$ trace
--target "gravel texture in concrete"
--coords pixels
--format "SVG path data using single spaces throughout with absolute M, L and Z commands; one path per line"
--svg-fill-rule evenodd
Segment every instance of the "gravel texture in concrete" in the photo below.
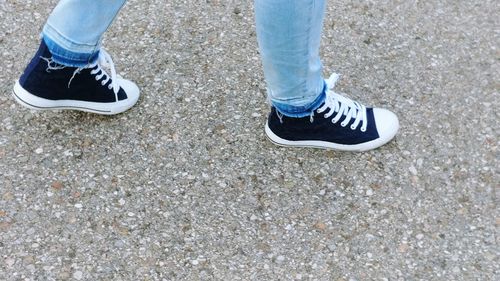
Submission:
M 138 105 L 128 112 L 111 118 L 76 112 L 34 112 L 17 105 L 11 96 L 12 87 L 38 45 L 40 29 L 56 0 L 0 0 L 0 51 L 2 56 L 0 98 L 0 280 L 499 280 L 499 117 L 500 3 L 492 0 L 365 1 L 329 0 L 321 51 L 327 76 L 332 70 L 343 74 L 337 89 L 368 105 L 384 106 L 399 114 L 401 130 L 394 142 L 369 153 L 346 153 L 309 149 L 288 149 L 275 146 L 266 140 L 263 128 L 269 108 L 265 101 L 265 87 L 255 35 L 252 1 L 190 1 L 130 0 L 106 35 L 105 44 L 121 74 L 137 82 L 143 93 Z

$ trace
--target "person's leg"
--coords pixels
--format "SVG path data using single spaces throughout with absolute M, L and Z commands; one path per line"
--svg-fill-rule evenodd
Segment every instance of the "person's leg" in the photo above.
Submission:
M 288 116 L 302 117 L 308 115 L 324 101 L 324 81 L 322 77 L 322 65 L 319 55 L 319 51 L 325 4 L 325 0 L 255 0 L 256 26 L 261 55 L 264 68 L 264 72 L 268 87 L 268 96 L 272 103 L 279 111 Z
M 133 82 L 124 79 L 117 75 L 111 57 L 100 45 L 102 36 L 127 0 L 62 0 L 53 11 L 43 29 L 42 36 L 42 41 L 37 52 L 14 87 L 13 95 L 20 104 L 33 109 L 68 109 L 85 111 L 108 115 L 120 113 L 132 107 L 137 101 L 139 97 L 139 90 Z
M 390 141 L 395 135 L 399 127 L 398 119 L 393 113 L 385 109 L 369 108 L 338 94 L 333 91 L 338 75 L 333 75 L 326 81 L 321 77 L 322 68 L 319 51 L 323 17 L 325 12 L 325 0 L 255 0 L 256 29 L 268 90 L 268 96 L 272 106 L 266 127 L 266 134 L 273 143 L 285 146 L 313 147 L 353 151 L 363 151 L 376 148 Z
M 127 0 L 62 0 L 57 5 L 49 17 L 43 29 L 43 38 L 50 51 L 55 62 L 64 65 L 80 67 L 85 66 L 96 61 L 100 48 L 101 38 L 112 22 L 123 5 Z

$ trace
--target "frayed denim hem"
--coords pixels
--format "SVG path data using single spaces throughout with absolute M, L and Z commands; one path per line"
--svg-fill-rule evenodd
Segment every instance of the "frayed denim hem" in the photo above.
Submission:
M 98 59 L 99 54 L 99 50 L 95 51 L 91 53 L 80 53 L 71 51 L 64 48 L 58 44 L 48 36 L 46 34 L 42 34 L 43 39 L 49 50 L 51 52 L 53 61 L 59 64 L 71 67 L 84 67 L 95 63 Z
M 323 90 L 319 96 L 311 103 L 305 106 L 294 106 L 282 103 L 271 101 L 272 105 L 275 107 L 277 111 L 285 116 L 299 118 L 309 116 L 315 110 L 320 107 L 321 104 L 323 104 L 326 98 L 326 91 L 327 87 L 325 82 Z

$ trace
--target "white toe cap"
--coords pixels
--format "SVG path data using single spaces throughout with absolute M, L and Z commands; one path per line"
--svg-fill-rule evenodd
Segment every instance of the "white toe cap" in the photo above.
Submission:
M 118 79 L 118 84 L 122 87 L 125 92 L 127 96 L 127 100 L 129 100 L 129 103 L 134 104 L 138 101 L 140 95 L 140 91 L 137 85 L 133 82 L 129 80 L 123 79 Z
M 376 125 L 378 133 L 380 138 L 387 142 L 393 138 L 396 134 L 399 128 L 399 121 L 396 115 L 390 111 L 385 109 L 378 108 L 374 108 L 373 111 Z

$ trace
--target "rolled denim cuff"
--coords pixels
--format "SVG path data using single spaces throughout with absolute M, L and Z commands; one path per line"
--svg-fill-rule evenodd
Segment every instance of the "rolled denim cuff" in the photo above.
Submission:
M 277 109 L 277 111 L 286 116 L 299 118 L 303 117 L 308 116 L 321 105 L 325 101 L 326 97 L 326 89 L 327 87 L 325 83 L 322 91 L 318 97 L 311 103 L 304 106 L 295 106 L 287 104 L 274 101 L 271 101 L 272 105 Z
M 52 29 L 47 25 L 43 28 L 42 37 L 53 57 L 53 61 L 59 64 L 72 67 L 84 67 L 94 63 L 97 61 L 100 47 L 98 46 L 79 45 L 71 42 L 56 33 L 56 31 Z

